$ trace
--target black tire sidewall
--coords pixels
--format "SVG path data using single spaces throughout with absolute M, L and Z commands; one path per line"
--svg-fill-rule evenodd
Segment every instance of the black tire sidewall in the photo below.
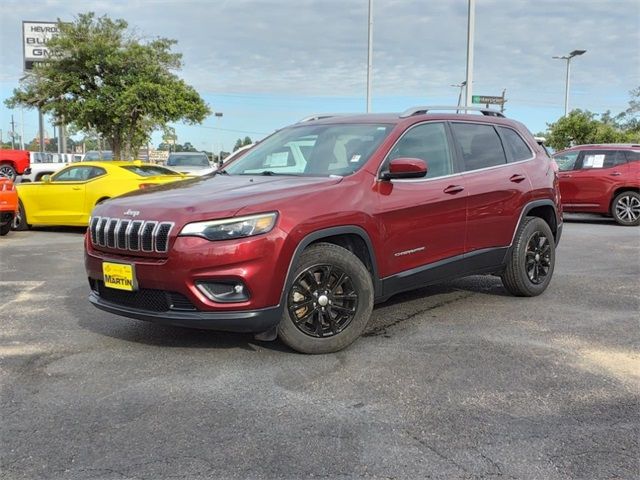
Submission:
M 11 229 L 11 227 L 13 220 L 10 221 L 10 222 L 0 225 L 0 236 L 4 236 L 8 234 Z
M 30 225 L 27 224 L 26 220 L 26 216 L 24 207 L 21 201 L 19 201 L 19 210 L 20 222 L 15 226 L 14 230 L 19 231 L 24 231 L 29 230 L 30 226 Z
M 283 316 L 278 328 L 279 337 L 287 345 L 300 353 L 319 354 L 335 352 L 343 349 L 355 341 L 362 333 L 368 324 L 373 306 L 374 294 L 373 284 L 370 273 L 358 258 L 348 250 L 333 244 L 319 243 L 310 247 L 302 253 L 287 282 L 287 290 L 283 298 Z M 318 264 L 331 264 L 340 268 L 350 276 L 358 295 L 358 305 L 356 313 L 350 324 L 341 332 L 331 337 L 319 338 L 309 336 L 295 326 L 288 310 L 288 302 L 289 294 L 295 279 L 306 269 Z
M 622 198 L 626 196 L 630 196 L 640 200 L 640 196 L 637 192 L 631 191 L 624 191 L 617 195 L 612 203 L 611 210 L 611 214 L 614 219 L 619 225 L 626 226 L 636 226 L 640 225 L 640 217 L 638 220 L 630 222 L 623 220 L 618 217 L 616 207 L 619 202 Z
M 524 224 L 519 231 L 516 237 L 511 254 L 510 263 L 507 267 L 507 271 L 503 275 L 503 282 L 509 291 L 513 294 L 519 296 L 535 296 L 539 295 L 545 291 L 551 281 L 555 266 L 555 240 L 550 227 L 544 220 L 538 217 L 527 217 Z M 526 252 L 528 243 L 531 238 L 537 232 L 541 232 L 549 241 L 551 250 L 550 255 L 550 265 L 549 270 L 543 282 L 539 284 L 533 283 L 529 278 L 526 269 Z

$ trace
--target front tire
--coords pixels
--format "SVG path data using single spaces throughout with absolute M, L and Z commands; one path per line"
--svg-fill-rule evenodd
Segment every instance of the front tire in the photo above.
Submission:
M 611 214 L 617 223 L 624 226 L 636 226 L 640 225 L 640 194 L 633 191 L 625 191 L 616 196 L 611 207 Z
M 504 287 L 512 294 L 516 296 L 537 296 L 544 292 L 551 280 L 555 264 L 555 240 L 549 225 L 542 219 L 538 217 L 526 217 L 519 228 L 510 251 L 507 265 L 501 277 Z
M 292 273 L 293 281 L 286 292 L 284 313 L 278 329 L 280 339 L 291 348 L 301 353 L 318 354 L 335 352 L 343 349 L 355 341 L 363 332 L 369 320 L 373 306 L 374 290 L 371 275 L 359 258 L 348 250 L 334 244 L 318 243 L 306 249 L 301 255 Z

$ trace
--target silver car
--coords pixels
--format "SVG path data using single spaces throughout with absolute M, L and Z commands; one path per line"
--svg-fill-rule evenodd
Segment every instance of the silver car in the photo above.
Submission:
M 195 175 L 204 175 L 215 170 L 211 164 L 206 154 L 201 152 L 176 152 L 170 154 L 166 164 L 166 166 L 181 173 Z

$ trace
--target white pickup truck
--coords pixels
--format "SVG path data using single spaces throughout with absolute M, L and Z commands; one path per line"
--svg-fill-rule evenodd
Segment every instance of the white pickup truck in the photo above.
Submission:
M 50 175 L 72 162 L 80 161 L 83 155 L 75 154 L 58 154 L 35 152 L 30 152 L 30 173 L 22 176 L 21 182 L 35 182 L 40 181 L 44 175 Z

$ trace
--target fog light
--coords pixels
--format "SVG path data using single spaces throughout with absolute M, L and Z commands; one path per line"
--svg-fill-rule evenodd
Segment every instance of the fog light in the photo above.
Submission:
M 200 281 L 196 283 L 197 288 L 209 299 L 218 302 L 224 303 L 243 302 L 248 300 L 249 296 L 243 283 L 239 281 L 218 282 L 208 281 Z

